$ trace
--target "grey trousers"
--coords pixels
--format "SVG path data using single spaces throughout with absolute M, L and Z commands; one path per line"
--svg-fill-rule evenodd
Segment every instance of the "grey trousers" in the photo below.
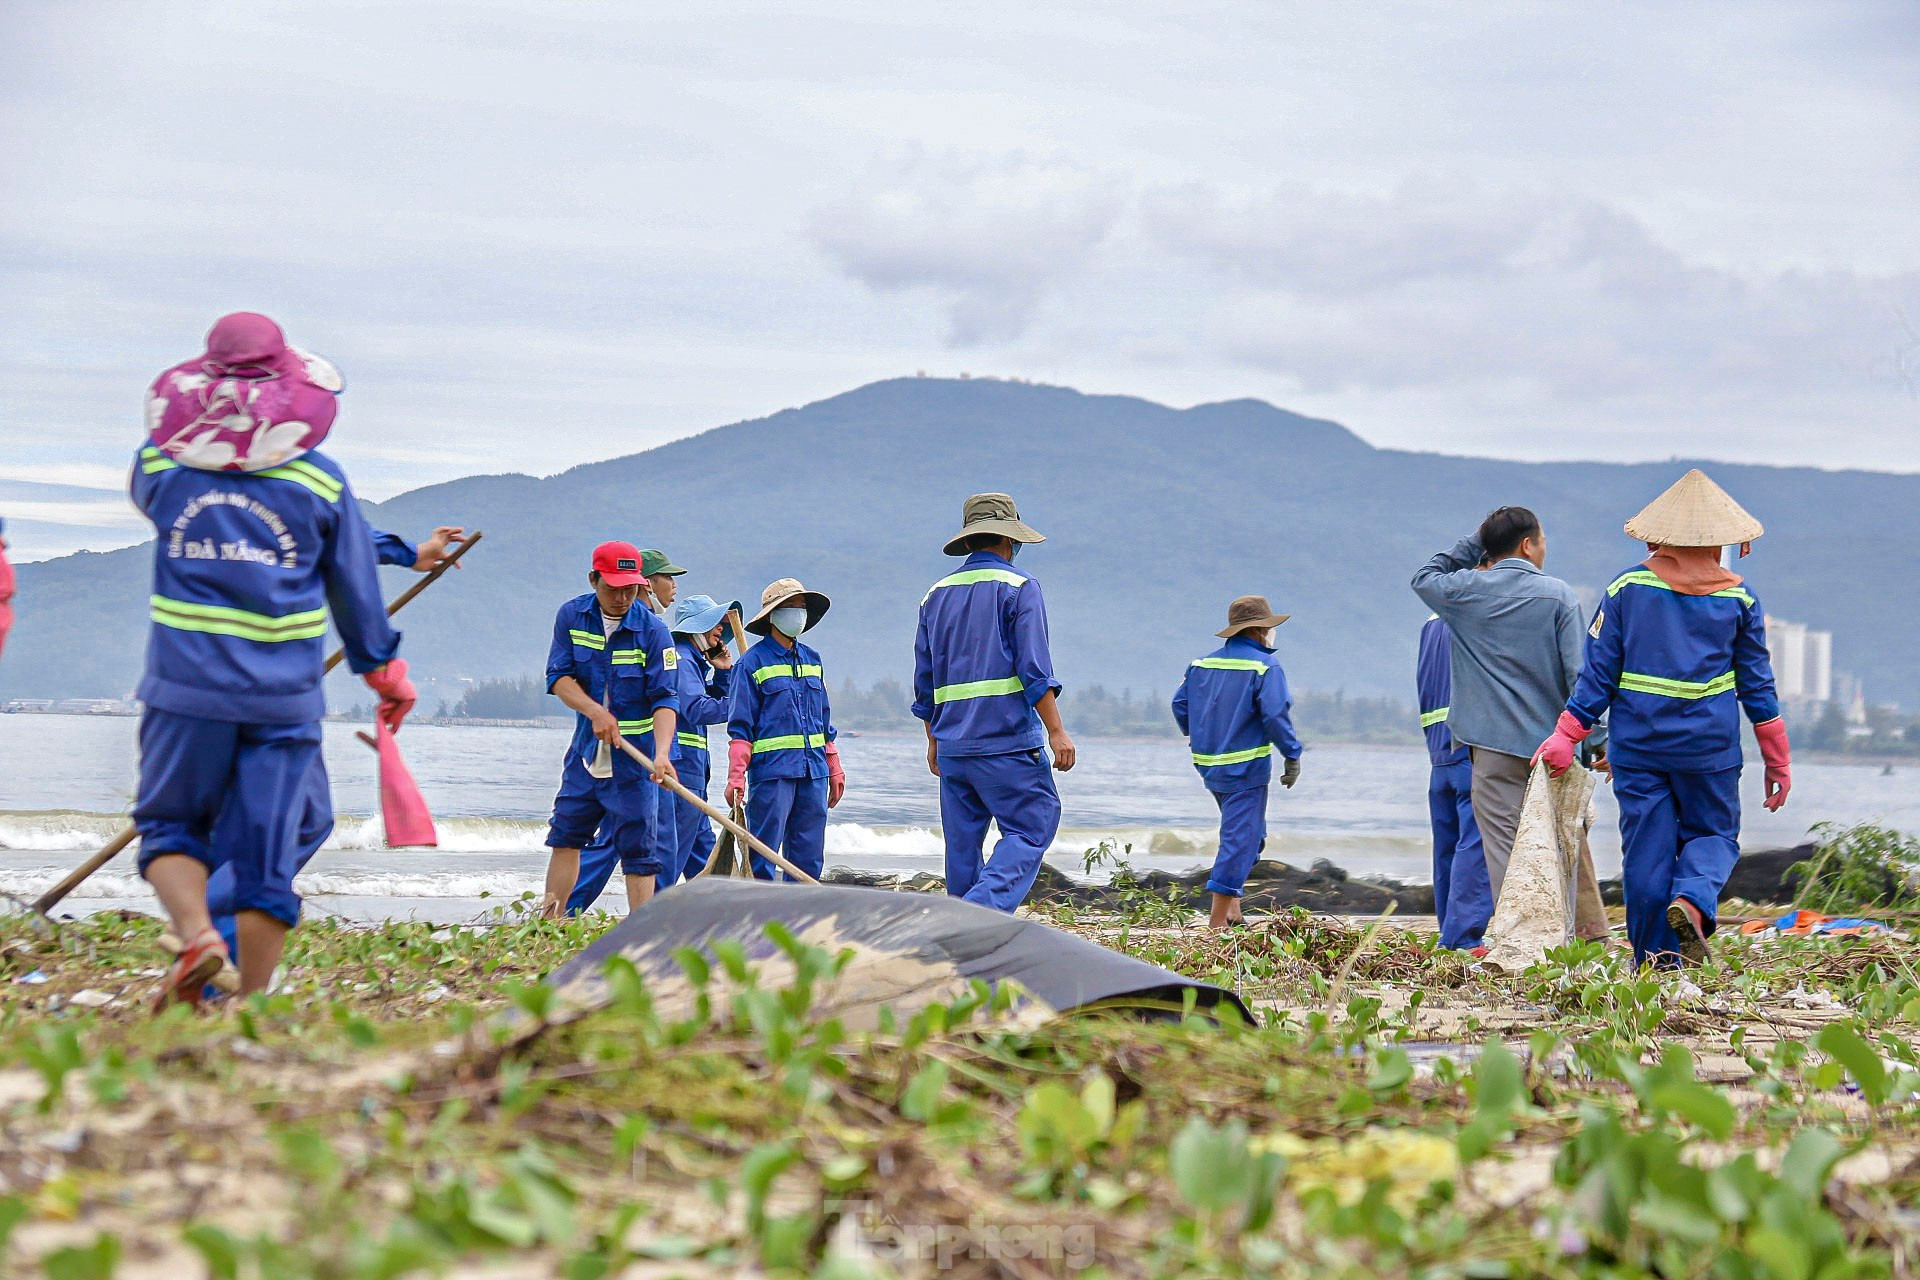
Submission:
M 1472 767 L 1471 795 L 1475 818 L 1481 833 L 1483 850 L 1493 898 L 1497 905 L 1512 852 L 1531 765 L 1529 759 L 1475 746 L 1470 748 Z M 1609 929 L 1584 828 L 1576 867 L 1574 936 L 1589 940 L 1608 937 Z

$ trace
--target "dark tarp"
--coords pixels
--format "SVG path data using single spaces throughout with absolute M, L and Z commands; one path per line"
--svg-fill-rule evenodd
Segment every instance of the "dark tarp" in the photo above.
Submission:
M 644 976 L 662 1017 L 686 1016 L 694 994 L 674 951 L 687 946 L 710 955 L 714 940 L 737 939 L 767 987 L 784 985 L 793 967 L 763 929 L 776 920 L 801 940 L 835 954 L 850 947 L 856 954 L 838 980 L 816 994 L 815 1009 L 855 1025 L 870 1024 L 883 1005 L 906 1017 L 929 1003 L 954 999 L 977 977 L 991 983 L 1013 982 L 1042 1006 L 1042 1014 L 1102 1005 L 1177 1016 L 1190 990 L 1200 1011 L 1228 1004 L 1250 1023 L 1253 1015 L 1234 992 L 1190 979 L 1038 922 L 944 896 L 833 885 L 822 886 L 701 878 L 660 894 L 548 977 L 560 996 L 560 1019 L 606 1003 L 604 966 L 609 955 L 624 954 Z

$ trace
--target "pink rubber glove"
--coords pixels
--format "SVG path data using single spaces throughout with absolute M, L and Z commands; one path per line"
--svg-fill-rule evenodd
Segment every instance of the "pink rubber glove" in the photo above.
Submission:
M 1558 719 L 1553 735 L 1544 741 L 1531 758 L 1533 763 L 1545 761 L 1552 777 L 1560 777 L 1573 764 L 1576 746 L 1591 734 L 1591 727 L 1584 726 L 1568 711 L 1563 710 Z
M 376 710 L 376 716 L 386 727 L 390 733 L 397 733 L 404 719 L 417 702 L 417 691 L 408 676 L 408 665 L 404 660 L 396 658 L 361 677 L 367 686 L 380 697 L 380 704 Z
M 1765 765 L 1765 790 L 1764 807 L 1775 812 L 1784 805 L 1791 789 L 1790 746 L 1783 718 L 1777 717 L 1753 727 Z
M 745 803 L 747 769 L 752 755 L 751 742 L 741 739 L 729 739 L 729 770 L 725 798 L 730 808 L 739 808 Z
M 829 773 L 828 804 L 830 809 L 836 807 L 845 792 L 845 775 L 835 743 L 829 742 L 824 749 Z

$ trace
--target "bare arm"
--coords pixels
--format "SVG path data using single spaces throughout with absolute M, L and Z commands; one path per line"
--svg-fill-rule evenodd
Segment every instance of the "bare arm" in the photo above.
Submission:
M 1057 696 L 1054 690 L 1048 690 L 1035 705 L 1035 710 L 1047 731 L 1050 749 L 1054 756 L 1054 766 L 1059 772 L 1073 769 L 1077 756 L 1075 745 L 1065 730 L 1059 713 Z

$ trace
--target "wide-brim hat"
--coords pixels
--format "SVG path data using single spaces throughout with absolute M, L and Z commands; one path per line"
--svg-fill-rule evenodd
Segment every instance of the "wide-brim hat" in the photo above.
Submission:
M 1762 535 L 1765 527 L 1701 470 L 1693 468 L 1625 524 L 1624 531 L 1635 540 L 1652 545 L 1679 547 L 1721 547 L 1749 543 Z
M 719 625 L 732 612 L 738 611 L 743 607 L 738 600 L 723 605 L 706 595 L 695 595 L 676 602 L 670 630 L 675 635 L 703 635 Z
M 1291 615 L 1274 613 L 1265 596 L 1251 595 L 1236 598 L 1229 606 L 1227 627 L 1214 634 L 1222 638 L 1230 638 L 1248 629 L 1265 629 L 1278 626 L 1287 621 Z
M 768 634 L 771 612 L 798 598 L 802 600 L 807 611 L 807 627 L 814 628 L 832 605 L 824 594 L 809 590 L 797 579 L 783 578 L 768 585 L 762 593 L 762 604 L 758 613 L 746 622 L 746 630 L 754 634 L 764 636 Z
M 966 554 L 965 541 L 980 534 L 1005 537 L 1017 543 L 1036 543 L 1046 541 L 1044 536 L 1021 521 L 1013 499 L 1005 493 L 984 493 L 970 496 L 963 505 L 963 530 L 947 541 L 944 547 L 945 555 L 956 556 Z

